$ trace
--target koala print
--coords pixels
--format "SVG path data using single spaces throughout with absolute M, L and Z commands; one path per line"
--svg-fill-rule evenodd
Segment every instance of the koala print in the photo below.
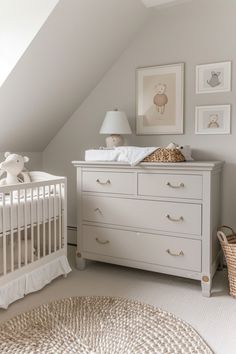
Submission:
M 208 128 L 219 128 L 219 124 L 218 121 L 219 117 L 218 114 L 213 114 L 209 116 L 209 119 Z
M 168 102 L 168 98 L 165 92 L 166 92 L 166 88 L 167 88 L 166 84 L 163 84 L 159 83 L 155 86 L 156 90 L 156 94 L 153 99 L 153 103 L 156 105 L 157 112 L 159 112 L 162 114 L 164 114 L 165 108 L 165 106 Z
M 212 86 L 210 87 L 215 87 L 221 84 L 221 82 L 219 78 L 219 77 L 221 73 L 219 72 L 212 71 L 211 73 L 211 77 L 210 80 L 207 80 L 208 85 Z

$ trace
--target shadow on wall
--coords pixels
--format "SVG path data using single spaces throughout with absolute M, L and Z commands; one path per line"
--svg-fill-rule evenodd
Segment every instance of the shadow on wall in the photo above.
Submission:
M 225 206 L 222 209 L 222 221 L 223 223 L 232 227 L 236 230 L 236 188 L 235 184 L 236 178 L 236 164 L 231 162 L 225 162 L 223 167 L 222 180 L 222 186 L 231 186 L 231 188 L 222 188 L 221 204 Z M 197 160 L 207 161 L 212 160 L 223 160 L 219 156 L 219 154 L 211 152 L 194 149 L 193 152 L 193 157 Z M 235 220 L 233 226 L 232 224 L 232 220 Z

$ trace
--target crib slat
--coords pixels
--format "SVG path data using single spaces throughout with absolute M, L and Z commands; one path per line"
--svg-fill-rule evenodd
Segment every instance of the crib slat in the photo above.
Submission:
M 10 245 L 11 263 L 11 272 L 15 271 L 14 270 L 14 241 L 13 224 L 13 193 L 11 190 L 10 195 Z
M 28 247 L 27 230 L 27 190 L 25 189 L 23 190 L 24 212 L 24 245 L 24 264 L 27 265 L 28 263 Z
M 50 199 L 51 192 L 50 194 L 51 185 L 49 185 L 48 188 L 48 240 L 49 254 L 51 254 L 51 209 L 50 211 L 51 203 L 51 197 Z
M 37 187 L 37 199 L 36 197 L 37 201 L 37 205 L 36 209 L 37 213 L 37 258 L 40 259 L 40 229 L 39 214 L 40 210 L 39 209 L 40 205 L 39 204 L 39 187 Z
M 54 187 L 53 200 L 53 204 L 54 218 L 53 216 L 54 222 L 54 252 L 56 252 L 57 248 L 57 243 L 56 230 L 57 232 L 56 223 L 56 184 L 54 184 L 53 189 Z
M 42 202 L 43 206 L 43 216 L 42 214 L 43 220 L 43 257 L 45 257 L 46 253 L 46 241 L 45 230 L 46 218 L 46 214 L 45 210 L 46 206 L 45 197 L 45 186 L 43 186 L 43 193 L 42 198 L 43 198 Z
M 6 208 L 6 204 L 5 195 L 3 192 L 3 209 L 2 220 L 3 238 L 3 273 L 5 276 L 7 272 L 7 268 L 6 264 L 7 260 L 6 249 L 6 232 L 5 228 L 6 224 L 6 214 L 5 216 Z
M 61 191 L 62 186 L 60 182 L 59 187 L 59 206 L 58 210 L 59 226 L 59 249 L 63 248 L 62 247 L 62 189 Z
M 20 220 L 20 190 L 18 190 L 17 193 L 17 227 L 18 245 L 18 268 L 21 268 L 21 232 L 20 227 L 21 229 Z
M 33 212 L 33 188 L 30 188 L 30 227 L 31 243 L 31 262 L 35 261 L 34 260 L 34 228 L 33 215 L 34 217 Z

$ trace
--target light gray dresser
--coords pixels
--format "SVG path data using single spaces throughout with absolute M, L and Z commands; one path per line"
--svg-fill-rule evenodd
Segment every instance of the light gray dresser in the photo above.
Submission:
M 134 167 L 120 163 L 95 163 L 76 161 L 72 162 L 77 169 L 78 237 L 77 264 L 79 269 L 84 269 L 87 260 L 93 260 L 111 263 L 200 280 L 202 285 L 202 294 L 210 297 L 212 279 L 219 263 L 221 254 L 216 235 L 216 230 L 220 222 L 220 179 L 222 167 L 222 162 L 151 163 L 143 163 Z

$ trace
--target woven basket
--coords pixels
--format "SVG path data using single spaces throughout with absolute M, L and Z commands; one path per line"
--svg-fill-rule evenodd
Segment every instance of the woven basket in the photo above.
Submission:
M 143 162 L 174 162 L 172 163 L 179 162 L 184 162 L 185 160 L 185 159 L 181 152 L 177 149 L 158 148 L 158 149 L 144 159 Z
M 218 230 L 217 235 L 219 240 L 225 256 L 228 269 L 229 286 L 230 290 L 230 295 L 235 298 L 236 298 L 236 235 L 233 229 L 227 226 L 221 226 Z

